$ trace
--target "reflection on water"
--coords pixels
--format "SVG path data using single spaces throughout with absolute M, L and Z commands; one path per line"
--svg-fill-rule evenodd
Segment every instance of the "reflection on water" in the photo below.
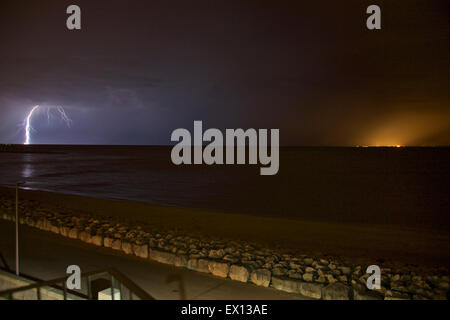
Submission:
M 22 180 L 26 180 L 32 178 L 34 172 L 33 167 L 32 158 L 32 154 L 22 154 L 23 159 L 22 160 Z
M 49 146 L 54 153 L 0 153 L 0 185 L 14 185 L 17 181 L 26 180 L 25 187 L 60 192 L 108 198 L 126 199 L 175 206 L 203 208 L 245 213 L 342 222 L 396 224 L 411 226 L 439 226 L 448 229 L 449 223 L 448 182 L 450 178 L 450 148 L 282 148 L 280 152 L 280 172 L 274 176 L 259 176 L 259 166 L 239 165 L 207 165 L 176 166 L 171 163 L 169 147 L 103 147 L 81 146 L 75 147 Z M 44 147 L 32 146 L 33 150 Z

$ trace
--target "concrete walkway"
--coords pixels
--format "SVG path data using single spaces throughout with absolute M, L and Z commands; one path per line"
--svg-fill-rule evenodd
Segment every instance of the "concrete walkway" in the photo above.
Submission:
M 26 226 L 20 225 L 20 268 L 21 272 L 43 280 L 49 280 L 65 276 L 65 272 L 68 265 L 74 264 L 79 265 L 83 273 L 107 267 L 113 267 L 122 272 L 157 299 L 274 299 L 302 299 L 303 297 L 278 291 L 274 289 L 259 287 L 252 284 L 238 282 L 167 265 L 127 255 L 109 248 L 99 247 Z M 15 228 L 12 222 L 0 220 L 0 250 L 11 269 L 15 268 Z

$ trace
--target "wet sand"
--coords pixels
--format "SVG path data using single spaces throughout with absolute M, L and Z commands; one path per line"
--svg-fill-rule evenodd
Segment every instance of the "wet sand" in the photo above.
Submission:
M 309 254 L 317 256 L 338 256 L 344 261 L 360 264 L 369 263 L 374 264 L 381 263 L 385 266 L 398 266 L 408 264 L 410 268 L 448 268 L 450 264 L 449 248 L 450 234 L 410 228 L 403 228 L 380 225 L 331 223 L 231 213 L 218 212 L 207 210 L 189 209 L 159 206 L 136 202 L 102 199 L 40 191 L 20 190 L 20 198 L 35 201 L 48 210 L 54 210 L 61 212 L 94 216 L 109 217 L 111 221 L 124 222 L 149 230 L 174 231 L 179 234 L 192 235 L 207 239 L 236 240 L 277 250 L 282 253 L 301 254 Z M 14 199 L 14 189 L 0 188 L 0 197 Z

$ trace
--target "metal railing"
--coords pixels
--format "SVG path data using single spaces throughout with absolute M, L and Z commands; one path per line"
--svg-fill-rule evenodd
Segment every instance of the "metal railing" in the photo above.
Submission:
M 73 299 L 88 300 L 97 300 L 96 293 L 103 289 L 102 293 L 110 290 L 111 296 L 111 300 L 115 300 L 115 294 L 117 289 L 120 294 L 120 300 L 155 300 L 155 299 L 122 273 L 112 267 L 81 274 L 82 285 L 80 290 L 69 290 L 66 285 L 69 275 L 64 277 L 47 281 L 39 281 L 33 284 L 21 287 L 0 291 L 0 298 L 11 300 L 16 300 L 14 295 L 32 290 L 36 290 L 36 300 L 42 300 L 42 289 L 50 289 L 54 292 L 61 295 L 63 300 Z M 96 289 L 94 283 L 98 280 L 102 280 L 108 284 Z M 83 289 L 83 283 L 85 284 Z

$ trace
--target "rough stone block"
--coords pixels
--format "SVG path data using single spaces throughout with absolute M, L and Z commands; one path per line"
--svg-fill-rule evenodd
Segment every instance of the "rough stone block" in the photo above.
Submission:
M 251 282 L 259 286 L 268 287 L 270 283 L 271 279 L 271 273 L 269 270 L 265 269 L 259 269 L 255 270 L 251 273 L 250 278 Z
M 197 271 L 196 270 L 198 265 L 198 260 L 195 258 L 192 258 L 188 259 L 186 267 L 187 268 L 191 270 Z
M 175 259 L 176 255 L 172 253 L 158 250 L 150 250 L 149 258 L 152 260 L 156 261 L 161 263 L 174 265 L 175 263 Z
M 148 258 L 149 251 L 148 249 L 148 245 L 146 244 L 142 245 L 133 245 L 133 251 L 136 256 L 143 258 Z
M 381 293 L 369 290 L 363 285 L 355 282 L 352 286 L 353 290 L 353 299 L 356 300 L 383 300 L 384 296 Z
M 176 267 L 186 267 L 188 260 L 187 256 L 185 255 L 176 255 L 175 259 L 174 264 Z
M 100 235 L 94 235 L 96 236 L 91 236 L 90 243 L 97 246 L 102 246 L 103 244 L 103 237 Z
M 223 249 L 220 249 L 216 250 L 210 250 L 209 253 L 209 257 L 212 258 L 217 259 L 221 259 L 224 255 L 224 251 Z
M 69 231 L 70 233 L 70 228 L 65 226 L 61 226 L 60 229 L 60 234 L 63 236 L 68 237 Z
M 385 300 L 410 300 L 410 298 L 408 294 L 401 292 L 392 291 L 388 291 L 384 299 Z
M 228 275 L 229 271 L 229 267 L 228 263 L 213 261 L 209 261 L 208 267 L 210 272 L 211 273 L 216 276 L 226 278 Z
M 210 272 L 209 267 L 209 260 L 205 259 L 200 259 L 192 258 L 188 260 L 187 264 L 187 268 L 191 270 L 194 270 L 199 272 L 208 273 Z
M 128 242 L 124 242 L 126 241 L 122 242 L 122 244 L 121 248 L 124 253 L 128 254 L 132 254 L 133 252 L 132 244 Z
M 80 241 L 81 239 L 81 241 L 89 243 L 90 241 L 91 235 L 85 231 L 81 231 L 80 233 L 79 231 L 78 237 Z
M 50 223 L 49 230 L 47 230 L 56 234 L 59 234 L 60 233 L 60 229 L 59 226 L 55 225 L 51 225 Z
M 68 236 L 69 238 L 76 239 L 79 237 L 79 230 L 76 228 L 71 228 L 69 231 Z
M 350 288 L 346 285 L 342 284 L 344 283 L 335 282 L 335 283 L 330 284 L 322 289 L 322 298 L 325 300 L 349 300 L 350 292 Z
M 316 283 L 302 282 L 300 285 L 299 290 L 300 294 L 307 297 L 316 299 L 320 299 L 322 295 L 322 293 L 323 285 L 321 284 Z
M 358 291 L 354 291 L 354 300 L 383 300 L 384 297 L 380 294 L 376 292 L 367 291 L 363 291 L 359 292 Z
M 249 273 L 247 268 L 243 266 L 236 265 L 232 265 L 230 268 L 229 273 L 229 277 L 233 280 L 239 281 L 242 282 L 247 282 L 249 277 Z
M 296 280 L 288 279 L 284 279 L 276 277 L 272 277 L 272 285 L 275 289 L 291 293 L 298 293 L 299 291 L 300 285 L 300 281 Z
M 105 248 L 106 247 L 107 247 L 111 248 L 113 243 L 113 240 L 115 240 L 109 237 L 105 237 L 103 240 Z
M 121 250 L 122 246 L 122 241 L 119 239 L 114 239 L 112 243 L 111 248 L 115 250 Z

